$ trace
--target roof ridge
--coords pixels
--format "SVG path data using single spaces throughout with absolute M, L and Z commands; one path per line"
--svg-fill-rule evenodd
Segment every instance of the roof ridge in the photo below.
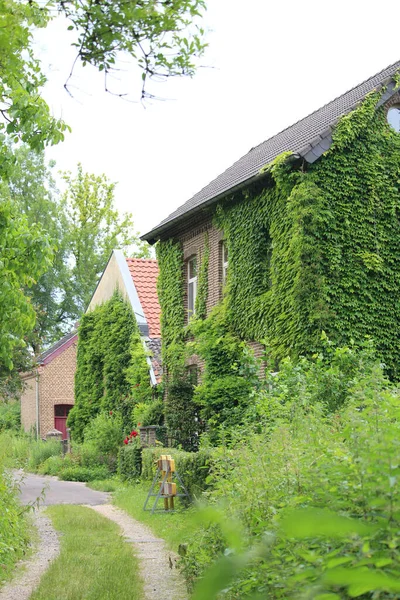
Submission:
M 272 161 L 283 152 L 290 151 L 303 157 L 308 163 L 312 163 L 328 150 L 332 142 L 331 132 L 338 120 L 352 111 L 370 93 L 389 83 L 400 69 L 400 59 L 387 66 L 313 111 L 252 148 L 205 185 L 201 189 L 185 202 L 179 206 L 148 233 L 140 237 L 153 243 L 156 239 L 177 221 L 223 197 L 231 191 L 236 190 L 247 184 L 259 174 L 261 168 Z
M 385 71 L 395 66 L 399 61 L 396 61 L 382 69 L 373 75 L 337 96 L 331 100 L 308 114 L 290 125 L 286 127 L 270 137 L 251 148 L 248 152 L 249 153 L 262 145 L 266 142 L 272 140 L 279 135 L 290 129 L 296 125 L 307 119 L 316 113 L 327 107 L 338 100 L 342 97 L 365 84 L 369 81 L 373 79 L 378 76 Z M 382 83 L 378 85 L 384 85 Z M 372 91 L 367 93 L 371 93 Z
M 133 261 L 134 260 L 135 260 L 143 262 L 153 262 L 157 263 L 158 262 L 157 259 L 150 258 L 134 257 L 126 257 L 127 262 L 129 260 Z

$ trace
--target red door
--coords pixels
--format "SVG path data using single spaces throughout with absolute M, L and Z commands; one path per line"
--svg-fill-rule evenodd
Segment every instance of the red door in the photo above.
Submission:
M 67 439 L 67 428 L 66 423 L 69 412 L 73 405 L 62 404 L 64 405 L 55 405 L 54 410 L 55 416 L 54 420 L 55 424 L 55 429 L 63 433 L 62 439 L 65 440 Z

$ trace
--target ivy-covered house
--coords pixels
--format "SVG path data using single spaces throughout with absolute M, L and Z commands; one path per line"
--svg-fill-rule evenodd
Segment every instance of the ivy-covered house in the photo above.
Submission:
M 158 389 L 162 376 L 161 368 L 160 309 L 157 294 L 158 265 L 156 259 L 126 258 L 120 250 L 114 250 L 94 292 L 86 312 L 80 320 L 75 381 L 75 404 L 68 417 L 68 423 L 74 440 L 83 440 L 85 427 L 101 413 L 118 420 L 126 431 L 136 424 L 133 411 L 140 409 L 140 420 L 153 419 L 152 409 L 161 411 L 159 405 L 153 406 L 159 395 Z
M 297 356 L 318 350 L 322 332 L 339 344 L 372 336 L 390 375 L 397 379 L 400 374 L 400 124 L 399 61 L 329 103 L 251 150 L 142 238 L 152 244 L 156 243 L 160 270 L 159 293 L 162 315 L 163 356 L 170 388 L 187 373 L 189 379 L 196 363 L 202 371 L 201 382 L 195 393 L 203 418 L 223 420 L 224 405 L 231 415 L 236 409 L 252 369 L 246 348 L 252 348 L 256 356 L 262 357 L 266 345 L 273 365 L 287 355 Z

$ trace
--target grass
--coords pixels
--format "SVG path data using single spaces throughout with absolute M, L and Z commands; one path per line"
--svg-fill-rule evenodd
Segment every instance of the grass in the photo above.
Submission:
M 150 488 L 151 482 L 128 485 L 124 484 L 117 488 L 113 497 L 113 503 L 117 506 L 125 510 L 130 516 L 144 524 L 148 525 L 156 536 L 165 539 L 170 549 L 177 552 L 179 544 L 185 543 L 187 535 L 195 526 L 193 517 L 195 509 L 191 508 L 187 509 L 179 509 L 173 513 L 157 512 L 151 515 L 151 511 L 144 511 L 143 506 Z M 162 498 L 156 508 L 163 508 Z M 155 498 L 151 498 L 149 502 L 150 509 Z M 179 507 L 179 500 L 175 501 Z
M 114 492 L 123 485 L 117 478 L 109 478 L 111 479 L 99 480 L 94 480 L 85 484 L 90 488 L 97 491 L 108 492 Z
M 132 600 L 143 600 L 142 583 L 138 574 L 138 563 L 131 546 L 120 538 L 118 526 L 88 507 L 61 505 L 49 507 L 46 512 L 51 518 L 55 527 L 61 534 L 61 553 L 41 579 L 39 586 L 29 600 L 119 600 L 123 597 L 128 597 Z

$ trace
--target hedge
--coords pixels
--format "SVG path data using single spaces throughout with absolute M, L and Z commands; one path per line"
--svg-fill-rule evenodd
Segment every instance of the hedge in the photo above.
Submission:
M 170 455 L 174 459 L 176 468 L 182 480 L 192 499 L 194 499 L 209 487 L 207 480 L 212 464 L 214 451 L 210 449 L 204 449 L 197 452 L 188 452 L 171 448 L 165 448 L 153 447 L 142 450 L 142 468 L 141 479 L 148 481 L 152 481 L 156 472 L 156 462 L 161 454 Z
M 140 477 L 142 469 L 142 461 L 141 456 L 143 450 L 132 445 L 126 445 L 121 447 L 118 454 L 118 475 L 124 480 L 136 479 Z

